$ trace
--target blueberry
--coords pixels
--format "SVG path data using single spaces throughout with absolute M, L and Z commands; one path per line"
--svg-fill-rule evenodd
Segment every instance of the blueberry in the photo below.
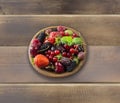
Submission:
M 67 72 L 71 72 L 76 66 L 76 62 L 74 61 L 73 60 L 69 66 L 67 66 L 66 70 Z

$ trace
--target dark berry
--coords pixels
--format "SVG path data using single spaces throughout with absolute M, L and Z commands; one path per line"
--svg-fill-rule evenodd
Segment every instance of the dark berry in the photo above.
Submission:
M 52 44 L 48 42 L 43 44 L 40 46 L 40 47 L 38 52 L 41 53 L 45 52 L 46 51 L 51 48 Z
M 74 61 L 73 60 L 69 66 L 67 66 L 66 70 L 69 72 L 73 70 L 76 66 L 76 62 Z
M 45 32 L 41 32 L 38 37 L 38 40 L 42 43 L 43 43 L 46 37 L 46 36 Z
M 62 57 L 60 61 L 64 66 L 66 66 L 70 65 L 71 61 L 70 59 L 66 57 Z
M 79 52 L 83 51 L 84 53 L 84 48 L 80 45 L 78 46 L 78 50 Z

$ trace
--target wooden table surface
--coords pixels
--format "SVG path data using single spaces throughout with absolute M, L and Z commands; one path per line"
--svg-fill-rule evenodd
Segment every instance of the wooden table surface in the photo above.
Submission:
M 120 63 L 120 14 L 120 0 L 28 0 L 0 0 L 0 103 L 119 103 L 120 99 Z M 88 55 L 86 63 L 80 71 L 74 75 L 66 78 L 49 78 L 41 75 L 36 72 L 32 67 L 29 62 L 28 57 L 28 46 L 31 39 L 38 30 L 51 25 L 63 25 L 74 28 L 82 33 L 88 45 Z

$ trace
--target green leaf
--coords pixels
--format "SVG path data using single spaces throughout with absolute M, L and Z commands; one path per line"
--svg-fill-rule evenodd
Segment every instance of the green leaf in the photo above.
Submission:
M 65 36 L 61 38 L 61 42 L 64 44 L 66 44 L 70 46 L 71 44 L 72 46 L 72 36 Z
M 82 44 L 83 42 L 83 40 L 79 37 L 77 37 L 73 39 L 72 42 L 74 44 Z
M 75 58 L 74 56 L 73 61 L 75 61 L 77 65 L 79 62 L 78 58 L 76 57 Z
M 56 56 L 59 60 L 62 58 L 62 55 L 60 54 Z

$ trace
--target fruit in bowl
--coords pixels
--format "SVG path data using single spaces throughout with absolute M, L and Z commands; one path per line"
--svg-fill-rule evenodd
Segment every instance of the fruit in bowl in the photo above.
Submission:
M 37 32 L 35 36 L 32 39 L 29 46 L 29 58 L 30 62 L 34 68 L 36 70 L 40 73 L 47 76 L 52 77 L 63 77 L 71 75 L 79 71 L 84 63 L 86 58 L 87 50 L 86 44 L 84 38 L 83 40 L 83 36 L 77 31 L 71 28 L 64 26 L 52 26 L 43 29 Z

